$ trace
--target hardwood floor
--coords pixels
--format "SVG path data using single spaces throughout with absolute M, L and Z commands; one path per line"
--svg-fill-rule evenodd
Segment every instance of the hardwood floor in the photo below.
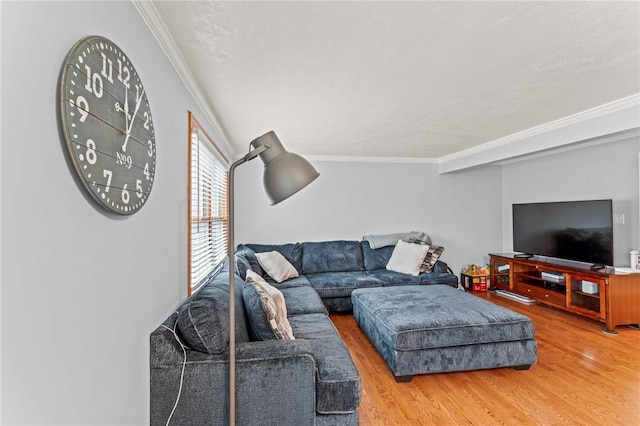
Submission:
M 360 425 L 581 425 L 640 425 L 640 331 L 625 326 L 617 327 L 618 335 L 609 335 L 601 332 L 602 324 L 538 304 L 526 305 L 501 297 L 492 292 L 485 295 L 489 301 L 526 315 L 534 322 L 538 347 L 538 362 L 525 372 L 507 368 L 415 376 L 410 383 L 397 383 L 386 363 L 354 321 L 352 315 L 331 314 L 331 318 L 349 349 L 361 374 L 363 388 L 360 409 Z

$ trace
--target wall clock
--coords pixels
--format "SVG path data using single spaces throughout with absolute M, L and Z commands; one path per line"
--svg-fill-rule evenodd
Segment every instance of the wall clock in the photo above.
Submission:
M 155 136 L 151 113 L 145 89 L 134 66 L 124 52 L 115 43 L 101 36 L 89 36 L 79 40 L 71 49 L 66 57 L 60 83 L 61 119 L 67 149 L 77 174 L 90 194 L 100 205 L 117 214 L 130 215 L 140 210 L 149 197 L 154 181 L 156 158 Z

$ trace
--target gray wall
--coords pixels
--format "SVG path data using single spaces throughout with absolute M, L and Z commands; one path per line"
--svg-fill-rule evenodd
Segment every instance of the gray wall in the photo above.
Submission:
M 149 363 L 148 336 L 186 295 L 187 258 L 186 215 L 188 109 L 205 120 L 131 2 L 1 2 L 2 127 L 1 132 L 1 269 L 2 424 L 59 425 L 79 424 L 148 425 Z M 78 39 L 91 34 L 103 35 L 118 44 L 129 56 L 141 77 L 147 91 L 156 130 L 157 166 L 153 190 L 145 206 L 135 215 L 125 218 L 108 217 L 85 197 L 84 189 L 77 185 L 67 161 L 56 113 L 56 95 L 61 68 L 66 54 Z
M 503 245 L 506 251 L 512 251 L 512 219 L 511 204 L 516 203 L 597 199 L 613 199 L 613 214 L 624 214 L 625 224 L 614 224 L 614 266 L 629 266 L 630 262 L 629 250 L 640 247 L 638 156 L 640 149 L 640 137 L 630 137 L 622 140 L 599 144 L 586 145 L 578 149 L 561 152 L 503 165 Z
M 414 230 L 428 233 L 434 242 L 445 247 L 443 258 L 457 274 L 462 264 L 473 263 L 480 264 L 488 261 L 487 253 L 501 250 L 502 240 L 501 204 L 502 199 L 500 166 L 488 166 L 455 173 L 439 174 L 437 164 L 376 163 L 354 162 L 313 162 L 321 176 L 297 194 L 275 206 L 270 206 L 262 190 L 262 163 L 258 160 L 236 169 L 236 242 L 277 243 L 299 241 L 320 241 L 332 239 L 362 239 L 363 235 L 401 232 Z
M 629 266 L 629 250 L 639 247 L 638 155 L 640 142 L 637 136 L 620 140 L 604 143 L 587 143 L 581 146 L 510 162 L 501 166 L 485 166 L 452 173 L 439 174 L 437 164 L 370 163 L 317 161 L 313 163 L 322 175 L 308 187 L 279 205 L 269 206 L 261 187 L 262 164 L 258 161 L 241 166 L 236 173 L 236 242 L 277 243 L 296 241 L 318 241 L 330 239 L 360 239 L 367 234 L 399 232 L 414 230 L 427 232 L 435 242 L 445 246 L 443 258 L 457 274 L 462 264 L 488 262 L 488 252 L 512 252 L 511 207 L 512 203 L 613 198 L 613 214 L 625 214 L 625 224 L 614 224 L 614 265 Z

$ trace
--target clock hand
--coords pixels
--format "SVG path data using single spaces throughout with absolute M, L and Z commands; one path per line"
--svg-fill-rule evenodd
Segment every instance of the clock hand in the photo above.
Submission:
M 128 90 L 126 86 L 125 87 L 125 96 L 124 105 L 125 125 L 125 135 L 126 135 L 128 127 Z
M 136 104 L 134 112 L 128 127 L 126 133 L 125 139 L 122 147 L 122 151 L 126 153 L 126 149 L 127 143 L 130 137 L 132 128 L 134 122 L 144 94 L 144 88 L 143 90 L 136 102 Z

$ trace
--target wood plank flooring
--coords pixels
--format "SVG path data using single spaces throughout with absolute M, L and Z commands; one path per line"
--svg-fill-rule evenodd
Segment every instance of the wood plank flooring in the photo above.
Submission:
M 524 305 L 489 292 L 485 297 L 492 302 L 528 316 L 534 322 L 538 347 L 538 363 L 523 371 L 507 368 L 415 376 L 410 383 L 396 383 L 386 363 L 359 328 L 350 314 L 332 314 L 331 318 L 350 351 L 360 372 L 363 386 L 360 416 L 360 426 L 385 425 L 640 425 L 640 331 L 625 326 L 617 327 L 618 335 L 609 335 L 601 332 L 602 324 L 542 305 Z

